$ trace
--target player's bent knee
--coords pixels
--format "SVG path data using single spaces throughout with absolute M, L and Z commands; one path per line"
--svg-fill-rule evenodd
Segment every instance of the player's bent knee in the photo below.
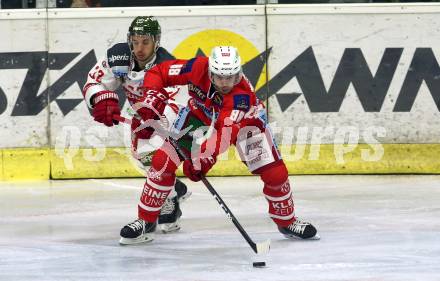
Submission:
M 161 171 L 165 173 L 173 173 L 177 170 L 177 166 L 176 165 L 167 154 L 166 152 L 162 150 L 158 150 L 154 155 L 151 162 L 151 167 L 155 169 L 157 171 Z
M 268 168 L 261 172 L 260 176 L 263 182 L 269 187 L 274 186 L 272 187 L 277 187 L 285 183 L 288 179 L 288 172 L 286 167 L 284 163 L 282 162 L 278 165 Z

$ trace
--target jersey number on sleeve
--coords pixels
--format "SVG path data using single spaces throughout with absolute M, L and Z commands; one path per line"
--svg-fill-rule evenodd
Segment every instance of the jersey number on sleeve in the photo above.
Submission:
M 88 75 L 90 76 L 90 77 L 96 81 L 96 82 L 101 83 L 101 80 L 104 75 L 104 72 L 100 69 L 98 69 L 98 70 Z
M 175 75 L 179 75 L 182 67 L 184 65 L 182 64 L 174 64 L 176 65 L 171 65 L 169 71 L 168 70 L 168 75 L 172 76 Z

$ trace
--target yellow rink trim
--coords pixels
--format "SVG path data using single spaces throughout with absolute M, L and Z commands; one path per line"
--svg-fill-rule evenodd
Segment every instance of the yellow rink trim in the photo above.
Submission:
M 317 145 L 307 145 L 280 146 L 281 153 L 290 175 L 325 174 L 440 174 L 440 144 L 395 144 L 369 145 L 365 144 L 351 145 L 335 145 L 331 144 Z M 217 164 L 209 175 L 248 175 L 250 174 L 242 162 L 230 157 L 223 165 L 221 161 Z M 234 154 L 229 151 L 229 155 Z
M 24 180 L 47 180 L 50 176 L 50 153 L 49 149 L 45 148 L 38 149 L 34 148 L 19 148 L 15 149 L 1 149 L 1 155 L 2 155 L 0 164 L 1 172 L 1 180 L 7 181 Z
M 75 152 L 67 152 L 63 153 L 59 151 L 53 150 L 51 152 L 51 175 L 54 179 L 77 178 L 100 178 L 123 177 L 141 177 L 142 175 L 141 170 L 138 171 L 131 159 L 129 150 L 125 148 L 107 148 L 103 149 L 80 149 Z
M 383 144 L 378 147 L 374 147 L 364 144 L 354 145 L 352 152 L 343 153 L 344 149 L 352 149 L 347 145 L 343 146 L 339 145 L 320 145 L 318 149 L 312 145 L 305 145 L 303 157 L 299 161 L 289 160 L 287 156 L 289 150 L 285 147 L 281 147 L 289 173 L 294 174 L 440 174 L 440 144 Z M 294 155 L 293 151 L 300 148 L 299 146 L 290 149 L 290 156 Z M 316 151 L 319 151 L 319 157 L 316 157 Z M 382 147 L 383 155 L 379 154 Z
M 3 169 L 4 171 L 3 164 L 3 150 L 0 150 L 0 180 L 5 180 L 4 177 L 4 173 Z
M 406 174 L 410 173 L 419 174 L 440 174 L 440 144 L 383 144 L 376 147 L 364 144 L 350 146 L 328 144 L 326 145 L 308 145 L 280 146 L 282 153 L 290 174 Z M 129 150 L 122 148 L 92 149 L 79 149 L 75 151 L 56 151 L 52 149 L 18 148 L 0 150 L 0 160 L 1 180 L 24 180 L 86 178 L 137 177 L 143 176 L 142 170 L 138 169 L 131 159 Z M 226 158 L 223 154 L 209 175 L 217 176 L 250 175 L 246 167 L 238 158 L 233 147 Z M 182 175 L 181 169 L 177 175 Z

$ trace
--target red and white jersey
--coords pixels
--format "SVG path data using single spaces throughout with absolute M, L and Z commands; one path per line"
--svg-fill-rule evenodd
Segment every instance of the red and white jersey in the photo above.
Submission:
M 157 65 L 152 68 L 145 74 L 144 83 L 145 90 L 159 90 L 167 87 L 181 85 L 188 85 L 188 95 L 197 103 L 197 107 L 202 109 L 203 112 L 209 120 L 213 119 L 217 119 L 216 124 L 217 129 L 223 127 L 227 121 L 226 118 L 234 116 L 234 111 L 248 112 L 251 108 L 258 105 L 259 101 L 255 94 L 252 86 L 244 75 L 240 82 L 227 94 L 222 94 L 217 91 L 209 78 L 208 69 L 208 58 L 204 57 L 198 57 L 188 60 L 170 60 Z M 212 116 L 214 111 L 215 116 Z
M 155 57 L 146 65 L 144 69 L 139 69 L 132 57 L 131 51 L 127 43 L 118 43 L 107 50 L 107 54 L 102 59 L 98 61 L 88 74 L 87 81 L 83 88 L 83 95 L 89 108 L 93 107 L 92 101 L 95 94 L 110 91 L 114 92 L 121 85 L 125 94 L 131 105 L 137 102 L 142 98 L 143 94 L 142 88 L 143 80 L 146 71 L 156 64 L 171 59 L 175 59 L 164 48 L 160 47 L 157 51 Z
M 263 105 L 256 96 L 252 86 L 245 76 L 236 84 L 228 94 L 222 94 L 217 91 L 209 78 L 208 67 L 208 57 L 198 57 L 188 60 L 172 60 L 164 62 L 155 66 L 146 73 L 144 80 L 144 89 L 158 91 L 162 88 L 179 85 L 188 85 L 188 93 L 191 98 L 186 108 L 180 110 L 174 126 L 175 130 L 179 131 L 184 127 L 186 116 L 191 113 L 208 126 L 211 120 L 215 120 L 214 127 L 217 133 L 208 138 L 215 138 L 215 148 L 211 147 L 212 155 L 217 155 L 223 152 L 232 144 L 236 146 L 241 158 L 248 166 L 251 172 L 258 172 L 266 167 L 276 164 L 281 158 L 271 131 L 267 126 L 266 112 Z M 225 139 L 229 143 L 223 143 Z M 226 128 L 232 130 L 222 130 Z

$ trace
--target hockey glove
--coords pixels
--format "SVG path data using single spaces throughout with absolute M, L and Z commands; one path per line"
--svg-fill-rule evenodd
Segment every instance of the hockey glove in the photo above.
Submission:
M 115 92 L 109 91 L 104 91 L 96 94 L 93 98 L 93 109 L 92 113 L 94 120 L 105 125 L 110 127 L 114 125 L 119 123 L 117 122 L 119 121 L 113 120 L 113 115 L 120 115 L 121 111 L 118 102 L 118 96 Z
M 165 108 L 167 104 L 166 102 L 168 99 L 168 93 L 164 90 L 160 91 L 152 90 L 147 90 L 145 97 L 142 102 L 136 104 L 135 109 L 144 121 L 151 119 L 159 120 L 160 116 L 163 115 Z
M 211 168 L 212 168 L 216 161 L 215 157 L 210 156 L 212 157 L 205 158 L 195 159 L 194 160 L 186 159 L 183 164 L 183 171 L 186 176 L 191 180 L 196 182 L 201 180 L 201 175 L 205 176 Z
M 154 129 L 150 127 L 148 127 L 141 129 L 141 121 L 137 118 L 132 118 L 131 128 L 132 132 L 134 132 L 139 139 L 149 139 L 152 135 L 154 131 Z

